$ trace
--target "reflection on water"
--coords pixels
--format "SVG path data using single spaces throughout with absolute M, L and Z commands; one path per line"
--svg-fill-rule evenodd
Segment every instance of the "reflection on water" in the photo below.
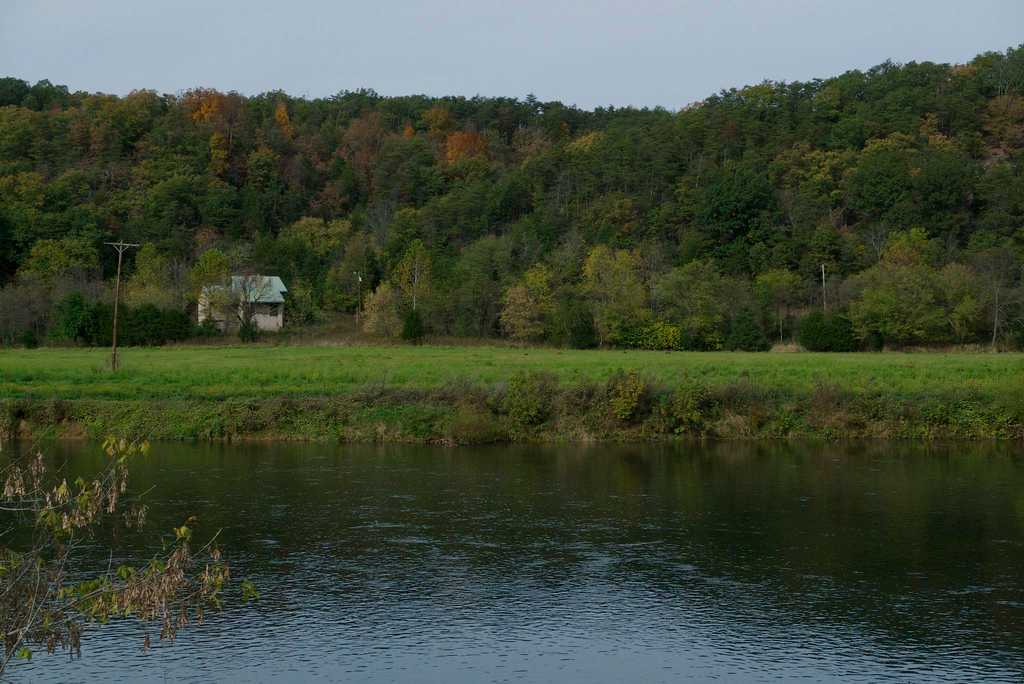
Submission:
M 238 606 L 143 654 L 138 626 L 124 623 L 89 632 L 81 661 L 46 655 L 13 670 L 13 678 L 37 681 L 289 681 L 671 681 L 717 677 L 729 681 L 788 679 L 863 681 L 1019 681 L 1024 669 L 1024 450 L 1006 445 L 919 447 L 880 443 L 869 445 L 726 444 L 682 447 L 428 449 L 419 447 L 231 446 L 158 445 L 132 475 L 136 490 L 152 485 L 150 527 L 162 531 L 195 512 L 208 533 L 220 528 L 237 576 L 252 577 L 263 595 L 255 606 Z M 56 447 L 70 470 L 93 468 L 99 460 L 95 446 Z M 153 535 L 118 540 L 121 556 L 144 558 Z

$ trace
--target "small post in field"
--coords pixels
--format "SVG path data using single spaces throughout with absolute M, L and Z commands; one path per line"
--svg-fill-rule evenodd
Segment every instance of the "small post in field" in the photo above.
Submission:
M 134 247 L 139 247 L 139 244 L 131 243 L 126 243 L 119 240 L 118 242 L 104 243 L 115 248 L 118 254 L 117 271 L 115 286 L 115 296 L 113 314 L 112 346 L 111 357 L 111 370 L 116 371 L 118 366 L 117 353 L 118 308 L 119 304 L 120 283 L 123 253 L 129 248 Z

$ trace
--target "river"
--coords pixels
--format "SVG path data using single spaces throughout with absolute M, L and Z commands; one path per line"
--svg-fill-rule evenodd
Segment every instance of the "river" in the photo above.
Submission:
M 301 445 L 158 445 L 132 468 L 132 489 L 149 491 L 149 534 L 120 536 L 114 555 L 139 561 L 153 552 L 156 534 L 196 514 L 199 539 L 219 529 L 236 577 L 249 577 L 262 593 L 256 604 L 237 604 L 144 653 L 140 626 L 124 622 L 88 630 L 81 659 L 42 654 L 8 671 L 14 681 L 96 681 L 623 682 L 808 680 L 813 681 L 1020 681 L 1024 676 L 1024 449 L 1017 445 L 719 443 L 687 446 L 438 448 Z M 72 472 L 89 472 L 101 462 L 96 444 L 60 444 L 49 449 Z M 97 563 L 108 558 L 97 544 Z

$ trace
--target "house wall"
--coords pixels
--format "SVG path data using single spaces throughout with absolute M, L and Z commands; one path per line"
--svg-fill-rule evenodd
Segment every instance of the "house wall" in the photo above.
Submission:
M 274 332 L 281 330 L 283 326 L 283 303 L 276 305 L 257 305 L 253 318 L 253 320 L 258 330 Z
M 283 304 L 260 304 L 255 307 L 252 319 L 258 330 L 270 332 L 280 331 L 283 327 Z M 231 320 L 224 320 L 217 308 L 211 305 L 206 295 L 201 295 L 198 302 L 197 313 L 197 320 L 200 324 L 209 319 L 214 321 L 221 330 L 228 331 L 237 329 L 243 314 L 240 304 L 237 317 L 231 317 Z
M 226 322 L 215 307 L 211 306 L 209 299 L 206 294 L 200 294 L 197 304 L 197 322 L 200 324 L 207 320 L 213 320 L 221 330 L 226 330 L 227 326 Z

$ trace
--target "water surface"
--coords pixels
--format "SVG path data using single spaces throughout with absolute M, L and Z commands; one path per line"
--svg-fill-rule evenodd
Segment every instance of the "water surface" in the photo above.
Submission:
M 144 654 L 139 626 L 124 622 L 88 632 L 81 659 L 43 655 L 10 671 L 16 681 L 88 681 L 641 682 L 692 680 L 1019 681 L 1024 677 L 1024 451 L 1018 446 L 797 445 L 785 443 L 666 447 L 432 449 L 419 447 L 235 446 L 158 445 L 133 471 L 133 489 L 152 487 L 149 535 L 119 535 L 116 556 L 141 560 L 153 551 L 155 535 L 195 513 L 200 519 L 199 537 L 220 529 L 236 575 L 252 578 L 263 596 L 254 606 L 237 605 Z M 96 445 L 61 445 L 53 449 L 70 470 L 87 472 L 100 462 Z

